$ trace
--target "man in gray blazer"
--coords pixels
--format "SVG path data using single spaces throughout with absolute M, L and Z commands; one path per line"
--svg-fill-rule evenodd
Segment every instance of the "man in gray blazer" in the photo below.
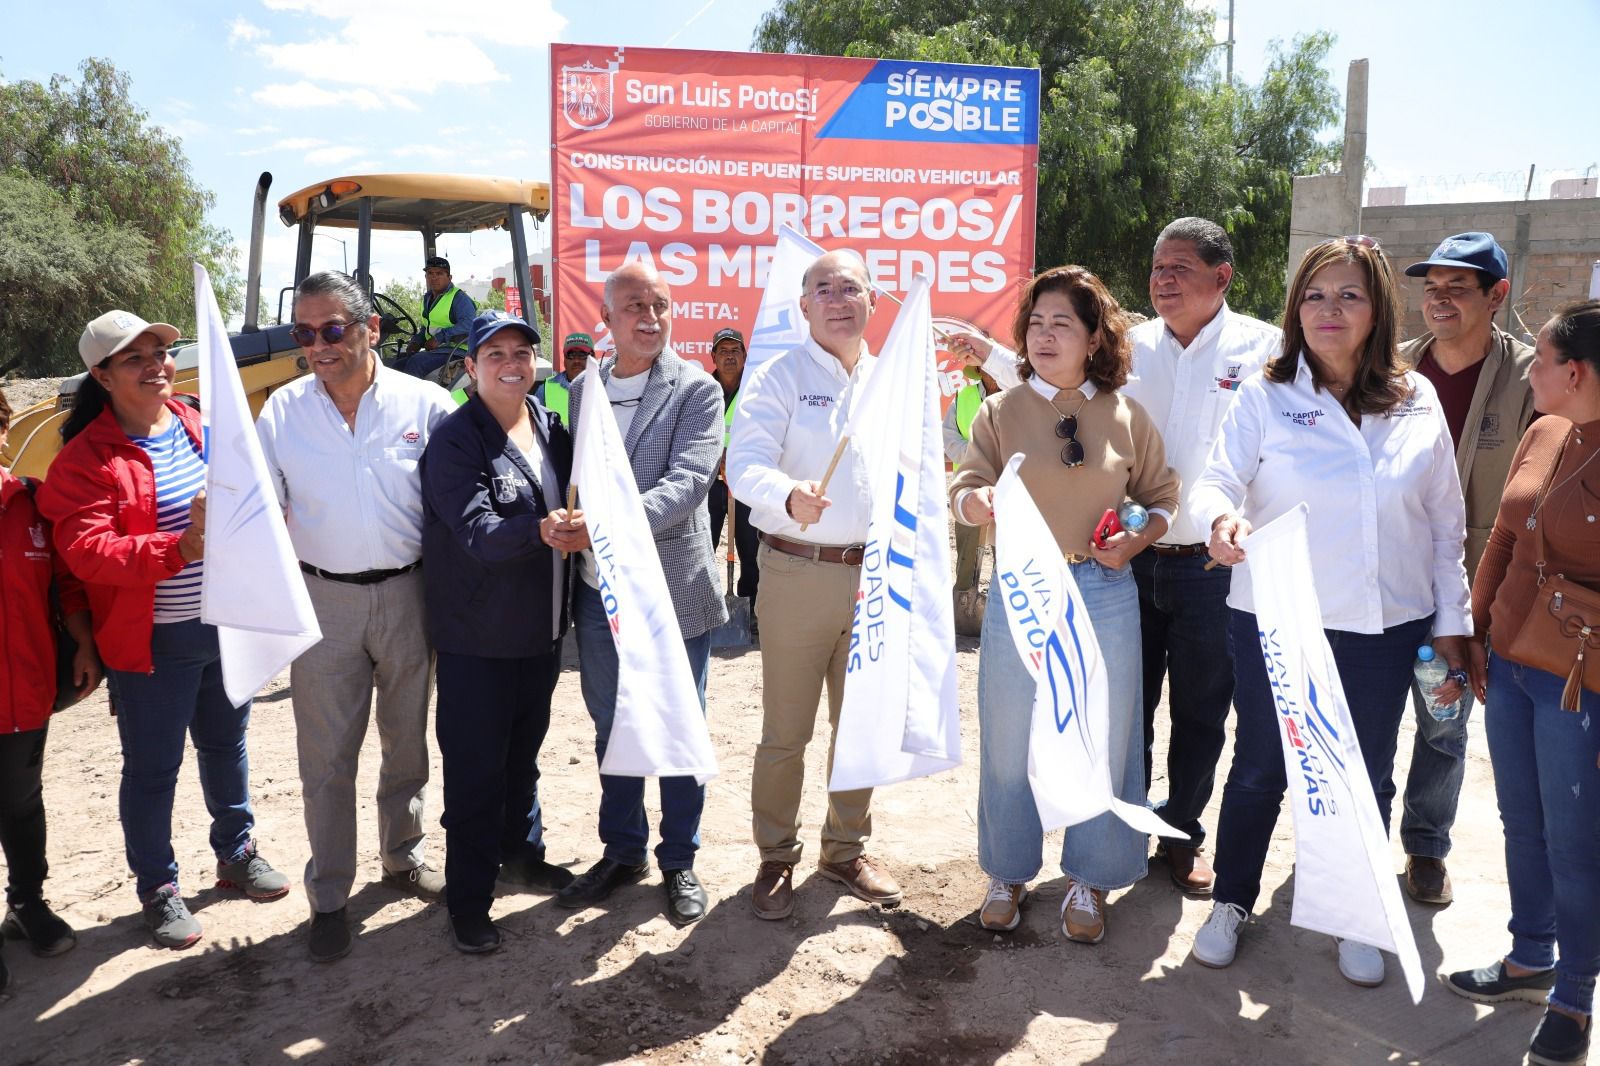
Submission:
M 671 350 L 671 290 L 651 266 L 638 262 L 614 271 L 606 281 L 602 314 L 615 342 L 616 356 L 598 367 L 622 436 L 671 595 L 703 710 L 711 630 L 727 618 L 709 530 L 707 493 L 720 461 L 723 435 L 721 389 L 709 374 Z M 644 779 L 602 774 L 599 830 L 604 856 L 557 895 L 557 903 L 573 909 L 594 904 L 648 873 Z M 663 876 L 668 918 L 682 926 L 698 920 L 706 910 L 706 894 L 692 871 L 705 790 L 691 777 L 660 778 L 661 840 L 655 851 Z M 616 704 L 618 660 L 588 551 L 579 556 L 580 581 L 575 583 L 573 610 L 585 704 L 595 724 L 597 759 L 603 760 Z M 581 516 L 557 512 L 560 521 L 546 540 L 553 547 L 572 552 L 589 547 Z M 573 385 L 570 407 L 574 435 L 582 416 L 586 386 L 595 375 L 588 372 Z

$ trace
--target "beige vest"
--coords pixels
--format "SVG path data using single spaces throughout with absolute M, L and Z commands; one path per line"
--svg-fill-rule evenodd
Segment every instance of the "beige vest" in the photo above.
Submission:
M 1494 327 L 1490 349 L 1482 365 L 1457 450 L 1457 465 L 1465 499 L 1467 532 L 1466 569 L 1471 580 L 1485 548 L 1497 514 L 1501 496 L 1517 446 L 1534 415 L 1533 399 L 1526 374 L 1533 357 L 1533 349 Z M 1435 340 L 1429 333 L 1400 346 L 1401 362 L 1413 369 Z

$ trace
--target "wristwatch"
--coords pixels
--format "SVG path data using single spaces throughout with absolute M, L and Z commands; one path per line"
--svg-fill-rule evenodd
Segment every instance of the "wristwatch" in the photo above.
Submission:
M 1462 686 L 1466 686 L 1469 682 L 1469 677 L 1467 671 L 1461 668 L 1452 668 L 1447 671 L 1446 679 L 1455 681 Z

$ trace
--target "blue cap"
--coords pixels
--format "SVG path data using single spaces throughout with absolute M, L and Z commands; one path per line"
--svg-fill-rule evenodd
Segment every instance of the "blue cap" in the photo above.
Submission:
M 492 310 L 481 313 L 475 317 L 470 328 L 468 348 L 468 354 L 474 354 L 481 344 L 500 331 L 507 328 L 517 328 L 536 348 L 540 343 L 539 334 L 533 326 L 521 318 L 503 311 Z
M 1504 251 L 1491 234 L 1479 231 L 1471 231 L 1448 237 L 1438 246 L 1428 260 L 1408 266 L 1403 273 L 1411 277 L 1424 277 L 1432 267 L 1462 268 L 1482 271 L 1498 281 L 1508 277 L 1508 262 Z

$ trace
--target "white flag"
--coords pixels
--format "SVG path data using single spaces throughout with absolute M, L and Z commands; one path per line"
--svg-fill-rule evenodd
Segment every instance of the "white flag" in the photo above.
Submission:
M 1323 630 L 1306 537 L 1307 506 L 1303 504 L 1247 536 L 1243 543 L 1250 568 L 1261 648 L 1276 704 L 1293 812 L 1296 846 L 1295 893 L 1291 921 L 1295 925 L 1388 950 L 1398 955 L 1414 1003 L 1420 1001 L 1423 987 L 1421 964 L 1390 862 L 1389 847 L 1333 656 Z
M 201 587 L 201 618 L 217 627 L 225 692 L 237 707 L 245 702 L 322 636 L 270 477 L 222 317 L 206 269 L 194 264 L 201 412 L 207 456 L 206 544 Z
M 582 407 L 576 431 L 573 474 L 590 537 L 600 594 L 618 656 L 618 680 L 615 711 L 600 772 L 610 775 L 646 777 L 695 776 L 702 784 L 718 773 L 706 722 L 684 648 L 682 635 L 633 473 L 600 373 L 592 369 L 585 377 Z
M 745 373 L 749 373 L 765 362 L 803 343 L 809 335 L 809 327 L 800 308 L 804 271 L 826 251 L 785 223 L 779 230 L 762 297 L 753 326 L 749 332 Z
M 1028 777 L 1044 830 L 1079 824 L 1110 811 L 1134 829 L 1146 833 L 1184 838 L 1147 807 L 1115 797 L 1109 765 L 1110 708 L 1107 672 L 1091 619 L 1061 550 L 1017 471 L 1025 457 L 1019 453 L 1010 458 L 995 491 L 996 562 L 989 609 L 1003 602 L 1009 629 L 1020 660 L 1037 681 L 1029 737 Z
M 867 474 L 871 493 L 870 518 L 852 628 L 845 689 L 835 744 L 831 790 L 840 791 L 892 783 L 952 768 L 961 762 L 948 535 L 949 523 L 928 279 L 916 276 L 877 362 L 853 404 L 844 433 L 854 435 L 857 459 Z

